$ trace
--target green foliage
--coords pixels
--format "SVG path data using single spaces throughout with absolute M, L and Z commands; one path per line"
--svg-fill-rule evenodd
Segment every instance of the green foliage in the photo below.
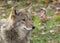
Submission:
M 60 41 L 60 33 L 50 33 L 49 31 L 52 29 L 59 30 L 57 29 L 60 28 L 55 26 L 54 28 L 54 26 L 56 22 L 57 21 L 53 18 L 52 18 L 48 21 L 45 23 L 45 28 L 43 29 L 41 29 L 39 24 L 40 22 L 40 18 L 39 18 L 36 16 L 32 16 L 34 23 L 34 24 L 37 28 L 34 30 L 33 31 L 31 37 L 31 43 L 60 43 L 59 39 Z M 47 15 L 52 16 L 54 13 L 54 11 L 47 9 Z M 42 34 L 40 33 L 43 33 L 44 31 L 48 33 Z M 59 20 L 60 15 L 57 19 Z
M 46 23 L 46 30 L 50 30 L 53 26 L 55 24 L 55 20 L 52 18 L 47 22 Z
M 31 13 L 31 18 L 32 16 L 34 26 L 37 28 L 41 27 L 40 26 L 39 24 L 40 22 L 40 18 L 39 17 L 34 15 L 34 14 Z
M 46 11 L 46 15 L 48 15 L 52 16 L 54 13 L 54 11 L 52 10 L 47 9 Z
M 58 15 L 55 19 L 57 23 L 59 21 L 60 23 L 60 15 Z

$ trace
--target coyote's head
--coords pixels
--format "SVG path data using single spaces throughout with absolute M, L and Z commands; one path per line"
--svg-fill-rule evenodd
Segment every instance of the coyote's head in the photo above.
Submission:
M 17 9 L 16 5 L 14 8 L 13 6 L 11 13 L 9 17 L 10 21 L 13 21 L 13 24 L 16 26 L 20 26 L 25 29 L 27 30 L 31 30 L 35 28 L 32 23 L 32 18 L 30 16 L 30 11 L 29 10 L 31 9 L 25 8 L 27 9 L 23 9 L 21 10 Z

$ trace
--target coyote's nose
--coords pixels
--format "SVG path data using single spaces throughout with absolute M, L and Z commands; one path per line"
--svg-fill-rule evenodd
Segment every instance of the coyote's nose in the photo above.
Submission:
M 35 26 L 32 26 L 32 29 L 35 29 Z

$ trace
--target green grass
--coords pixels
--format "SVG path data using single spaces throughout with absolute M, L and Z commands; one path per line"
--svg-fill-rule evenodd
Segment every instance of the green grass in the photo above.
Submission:
M 59 30 L 60 27 L 52 27 L 54 26 L 56 22 L 55 19 L 51 18 L 50 20 L 45 23 L 45 27 L 47 28 L 41 29 L 39 24 L 40 22 L 40 18 L 39 18 L 36 16 L 32 16 L 34 23 L 34 24 L 36 27 L 35 31 L 34 29 L 31 36 L 31 43 L 60 43 L 60 33 L 59 32 L 53 33 L 48 32 L 52 29 Z M 50 17 L 51 16 L 54 14 L 54 11 L 52 11 L 48 10 L 47 13 Z M 42 34 L 41 34 L 43 31 L 44 33 L 44 31 L 48 33 Z M 60 19 L 59 17 L 56 19 Z M 50 16 L 50 14 L 51 14 L 51 15 Z M 50 26 L 51 26 L 51 27 L 50 28 Z

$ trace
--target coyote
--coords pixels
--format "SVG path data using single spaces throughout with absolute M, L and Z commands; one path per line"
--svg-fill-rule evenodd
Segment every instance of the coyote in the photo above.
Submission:
M 32 30 L 36 27 L 33 26 L 33 23 L 31 17 L 30 17 L 30 11 L 28 9 L 22 9 L 22 10 L 19 10 L 19 9 L 18 10 L 16 6 L 12 8 L 10 15 L 7 20 L 8 22 L 5 23 L 1 26 L 1 32 L 0 33 L 2 34 L 0 35 L 2 40 L 1 40 L 1 43 L 30 43 L 30 35 Z M 3 42 L 2 42 L 3 41 Z

